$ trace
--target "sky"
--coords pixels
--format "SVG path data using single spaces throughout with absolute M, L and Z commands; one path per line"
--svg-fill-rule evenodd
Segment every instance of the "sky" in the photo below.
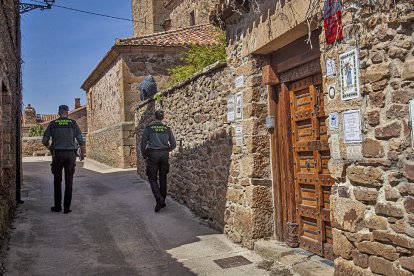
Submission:
M 116 38 L 129 37 L 133 35 L 133 29 L 132 22 L 119 20 L 76 12 L 53 6 L 51 10 L 35 10 L 22 14 L 21 18 L 22 40 L 23 78 L 23 108 L 30 104 L 35 108 L 38 114 L 56 114 L 59 105 L 64 104 L 68 105 L 71 110 L 74 106 L 74 98 L 81 98 L 81 103 L 86 105 L 86 94 L 80 87 L 92 71 L 113 45 Z M 62 6 L 119 17 L 131 19 L 131 0 L 56 0 L 55 4 Z M 22 0 L 21 2 L 37 4 L 29 0 Z

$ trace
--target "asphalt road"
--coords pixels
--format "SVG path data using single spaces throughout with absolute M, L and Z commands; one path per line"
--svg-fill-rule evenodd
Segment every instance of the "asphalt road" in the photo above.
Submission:
M 262 270 L 257 267 L 262 260 L 252 252 L 230 242 L 225 236 L 206 226 L 185 207 L 168 198 L 167 207 L 159 213 L 154 213 L 155 202 L 147 182 L 139 178 L 134 171 L 116 171 L 93 165 L 87 166 L 93 170 L 82 168 L 83 164 L 78 162 L 75 176 L 72 208 L 73 212 L 68 214 L 50 212 L 50 208 L 53 204 L 53 180 L 50 170 L 50 162 L 31 158 L 29 162 L 24 162 L 24 181 L 23 198 L 26 202 L 17 209 L 17 216 L 12 228 L 8 254 L 5 261 L 6 275 L 184 275 L 269 275 L 266 271 Z M 224 269 L 217 265 L 214 260 L 221 259 L 234 256 L 242 256 L 253 263 L 246 265 Z

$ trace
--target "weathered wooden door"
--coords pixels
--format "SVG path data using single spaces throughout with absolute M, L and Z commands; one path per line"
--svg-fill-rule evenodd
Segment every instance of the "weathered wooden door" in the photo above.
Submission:
M 324 100 L 322 88 L 322 76 L 319 74 L 296 81 L 290 83 L 288 87 L 290 91 L 291 123 L 291 134 L 293 153 L 297 222 L 299 226 L 299 239 L 300 247 L 319 255 L 328 258 L 333 259 L 332 243 L 332 230 L 330 220 L 330 206 L 329 197 L 331 193 L 331 188 L 334 182 L 330 175 L 328 168 L 328 162 L 330 158 L 326 122 L 327 116 L 324 111 Z

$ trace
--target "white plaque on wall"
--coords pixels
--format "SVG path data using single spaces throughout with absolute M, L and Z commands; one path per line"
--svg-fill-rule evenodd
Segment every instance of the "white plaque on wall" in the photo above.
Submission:
M 235 99 L 235 118 L 236 120 L 240 120 L 243 119 L 243 94 L 241 93 L 237 93 Z
M 338 113 L 336 112 L 334 112 L 329 114 L 329 121 L 330 129 L 339 129 L 339 122 Z
M 334 59 L 327 59 L 326 62 L 326 75 L 327 77 L 331 76 L 336 75 L 336 64 Z
M 347 153 L 347 159 L 350 160 L 361 160 L 363 159 L 362 152 L 362 145 L 360 144 L 350 144 L 352 145 L 347 145 L 346 151 Z
M 337 134 L 332 134 L 331 137 L 331 155 L 334 160 L 340 160 L 341 158 L 340 150 L 339 135 Z
M 243 137 L 236 137 L 236 146 L 238 147 L 242 147 L 243 145 Z
M 343 113 L 343 122 L 344 138 L 344 142 L 347 143 L 361 143 L 362 141 L 361 120 L 360 110 L 350 110 Z
M 235 107 L 235 96 L 233 95 L 229 95 L 227 98 L 227 121 L 229 122 L 233 122 L 235 119 L 235 111 L 234 113 Z
M 242 75 L 243 76 L 238 76 L 235 80 L 235 87 L 238 88 L 244 85 L 244 76 Z
M 412 138 L 412 147 L 414 147 L 414 100 L 410 100 L 409 104 L 410 116 L 410 120 L 409 118 L 410 122 Z
M 243 137 L 243 127 L 241 126 L 237 126 L 236 125 L 235 130 L 236 137 Z

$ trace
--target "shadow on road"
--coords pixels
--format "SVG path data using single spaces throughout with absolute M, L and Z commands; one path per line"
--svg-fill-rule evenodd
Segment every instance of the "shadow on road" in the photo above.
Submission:
M 24 163 L 25 183 L 23 191 L 26 196 L 24 205 L 19 207 L 11 235 L 10 248 L 6 261 L 7 275 L 196 275 L 191 270 L 185 267 L 168 253 L 167 250 L 200 241 L 199 237 L 218 233 L 201 224 L 189 211 L 171 200 L 167 200 L 168 207 L 158 214 L 153 213 L 154 200 L 146 182 L 138 178 L 135 172 L 121 172 L 105 174 L 85 170 L 78 164 L 74 180 L 73 213 L 67 215 L 51 213 L 49 208 L 53 203 L 53 186 L 49 162 L 38 162 L 34 163 Z

